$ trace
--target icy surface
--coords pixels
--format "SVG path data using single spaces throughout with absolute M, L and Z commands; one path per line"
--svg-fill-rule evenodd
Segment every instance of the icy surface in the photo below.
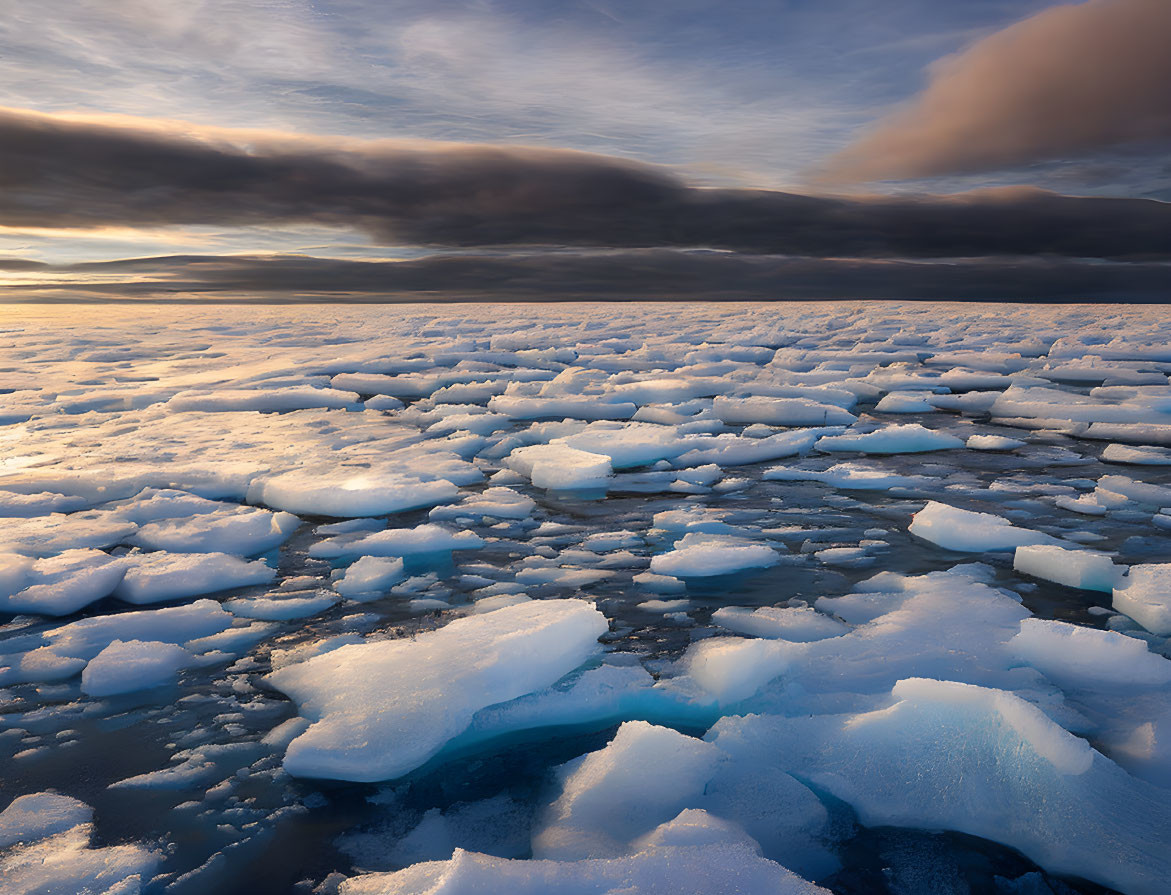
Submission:
M 1108 555 L 1084 550 L 1072 550 L 1053 545 L 1019 545 L 1014 552 L 1013 566 L 1016 571 L 1050 581 L 1081 589 L 1111 592 L 1120 581 L 1125 569 L 1116 566 Z
M 132 895 L 151 879 L 161 857 L 158 853 L 136 844 L 90 848 L 93 811 L 81 801 L 51 792 L 41 792 L 22 796 L 12 801 L 0 815 L 0 869 L 5 893 L 13 895 Z
M 395 640 L 348 646 L 273 672 L 268 682 L 290 696 L 312 724 L 289 745 L 283 765 L 293 775 L 356 780 L 381 780 L 396 777 L 418 767 L 468 725 L 477 710 L 549 686 L 584 662 L 597 648 L 597 639 L 605 630 L 605 619 L 591 604 L 580 600 L 530 601 L 454 621 L 439 630 L 408 641 Z
M 419 864 L 397 873 L 359 876 L 344 882 L 340 895 L 422 895 L 443 891 L 483 893 L 487 895 L 542 895 L 552 891 L 568 895 L 612 895 L 637 892 L 647 895 L 737 895 L 749 892 L 766 892 L 772 895 L 816 895 L 828 891 L 803 880 L 782 867 L 757 855 L 750 846 L 737 842 L 707 845 L 652 845 L 633 855 L 616 859 L 571 862 L 506 860 L 460 850 L 449 861 Z
M 85 694 L 96 697 L 108 696 L 161 685 L 172 681 L 178 671 L 192 663 L 193 656 L 179 645 L 164 642 L 132 640 L 128 641 L 116 640 L 88 663 L 82 674 L 81 688 Z
M 923 509 L 916 513 L 908 530 L 913 534 L 949 550 L 971 552 L 1014 550 L 1025 545 L 1052 545 L 1057 541 L 1046 534 L 1014 526 L 1009 520 L 992 514 L 973 512 L 932 501 Z
M 1142 564 L 1131 567 L 1128 576 L 1114 588 L 1113 601 L 1114 608 L 1136 620 L 1150 632 L 1161 635 L 1171 635 L 1171 564 Z
M 984 892 L 1050 895 L 1165 892 L 1169 871 L 1171 767 L 1171 324 L 1164 308 L 846 303 L 733 304 L 5 307 L 0 332 L 0 763 L 4 768 L 0 855 L 4 892 L 216 893 L 293 892 L 863 892 L 890 895 Z

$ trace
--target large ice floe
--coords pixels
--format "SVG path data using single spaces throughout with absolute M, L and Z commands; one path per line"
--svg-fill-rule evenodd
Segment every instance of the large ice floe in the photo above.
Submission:
M 780 305 L 604 305 L 138 308 L 4 308 L 0 331 L 0 891 L 18 893 L 383 895 L 817 893 L 1055 895 L 1164 894 L 1171 866 L 1171 322 L 1161 308 L 791 303 Z

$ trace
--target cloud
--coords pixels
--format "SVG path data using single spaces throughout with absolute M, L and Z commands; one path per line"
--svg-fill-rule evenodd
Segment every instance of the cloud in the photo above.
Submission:
M 302 256 L 171 256 L 51 267 L 24 275 L 22 286 L 7 287 L 8 300 L 151 300 L 344 301 L 757 300 L 838 299 L 924 299 L 983 301 L 1167 301 L 1171 293 L 1171 265 L 1151 263 L 1106 263 L 1047 258 L 983 259 L 952 262 L 927 262 L 789 257 L 656 249 L 609 252 L 553 252 L 507 255 L 439 255 L 404 261 L 360 261 Z
M 277 126 L 378 135 L 387 133 L 469 141 L 519 140 L 698 165 L 722 180 L 789 181 L 839 140 L 843 125 L 855 123 L 867 99 L 818 79 L 798 77 L 805 67 L 793 54 L 771 46 L 762 26 L 776 18 L 748 3 L 700 13 L 710 23 L 698 28 L 692 15 L 681 28 L 675 12 L 650 5 L 635 25 L 622 25 L 575 4 L 490 4 L 472 0 L 438 3 L 421 0 L 347 0 L 342 4 L 295 0 L 243 3 L 233 0 L 41 0 L 34 6 L 12 7 L 0 21 L 0 92 L 10 104 L 50 111 L 83 107 L 144 115 L 174 115 L 221 124 Z M 721 36 L 721 29 L 744 21 L 764 52 Z
M 383 244 L 460 247 L 512 246 L 703 247 L 755 253 L 851 257 L 943 257 L 1046 254 L 1114 259 L 1171 258 L 1171 204 L 1146 199 L 1078 198 L 1026 189 L 993 190 L 950 196 L 863 198 L 812 196 L 762 190 L 697 189 L 660 167 L 576 151 L 473 144 L 349 140 L 206 128 L 133 119 L 80 119 L 0 109 L 0 224 L 15 227 L 87 228 L 115 226 L 154 228 L 167 225 L 270 226 L 321 225 L 361 229 Z
M 1073 156 L 1130 144 L 1171 145 L 1171 3 L 1166 0 L 1091 0 L 1085 3 L 1054 6 L 986 37 L 961 52 L 935 63 L 927 88 L 906 106 L 883 120 L 827 163 L 823 177 L 841 182 L 862 182 L 992 170 Z

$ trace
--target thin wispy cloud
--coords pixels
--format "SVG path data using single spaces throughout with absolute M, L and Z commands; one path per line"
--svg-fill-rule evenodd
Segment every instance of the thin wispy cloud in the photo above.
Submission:
M 73 111 L 84 108 L 236 126 L 255 125 L 316 132 L 564 146 L 690 166 L 714 180 L 773 184 L 787 180 L 834 145 L 837 133 L 860 120 L 860 106 L 821 83 L 796 77 L 769 59 L 715 55 L 708 59 L 647 53 L 627 30 L 605 18 L 606 28 L 527 20 L 483 5 L 437 7 L 406 3 L 358 5 L 353 11 L 361 22 L 302 0 L 256 5 L 210 0 L 194 3 L 71 3 L 49 0 L 47 6 L 19 13 L 0 26 L 0 49 L 22 63 L 19 70 L 0 71 L 0 87 L 11 104 L 48 111 Z

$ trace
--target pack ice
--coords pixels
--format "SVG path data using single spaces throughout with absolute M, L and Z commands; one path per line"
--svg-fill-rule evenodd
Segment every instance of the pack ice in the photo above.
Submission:
M 775 304 L 255 306 L 6 306 L 0 319 L 0 657 L 0 889 L 36 893 L 350 892 L 813 893 L 1068 895 L 1165 893 L 1171 873 L 1171 325 L 1163 308 L 830 302 Z

